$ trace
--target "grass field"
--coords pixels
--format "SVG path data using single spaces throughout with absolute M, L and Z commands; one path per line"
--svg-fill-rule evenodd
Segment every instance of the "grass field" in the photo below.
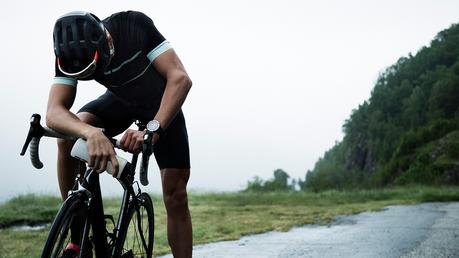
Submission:
M 275 230 L 284 231 L 296 226 L 308 224 L 327 224 L 338 215 L 356 214 L 360 212 L 381 209 L 388 205 L 405 204 L 413 204 L 423 202 L 446 201 L 459 201 L 459 187 L 436 187 L 412 186 L 410 187 L 375 190 L 347 191 L 328 191 L 319 193 L 299 192 L 247 193 L 220 193 L 190 194 L 189 201 L 193 222 L 193 232 L 194 244 L 205 243 L 224 240 L 237 239 L 244 235 L 252 234 Z M 28 195 L 24 195 L 12 199 L 0 206 L 0 224 L 3 228 L 0 232 L 0 257 L 38 257 L 45 240 L 49 226 L 40 230 L 30 231 L 18 230 L 7 226 L 18 223 L 36 223 L 51 222 L 61 203 L 57 197 Z M 162 254 L 169 251 L 166 234 L 166 216 L 164 207 L 160 196 L 154 196 L 155 220 L 155 255 Z M 118 209 L 119 198 L 104 199 L 105 213 L 116 216 Z

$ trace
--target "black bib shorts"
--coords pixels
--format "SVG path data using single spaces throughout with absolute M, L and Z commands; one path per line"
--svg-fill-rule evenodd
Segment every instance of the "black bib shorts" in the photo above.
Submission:
M 146 123 L 154 118 L 157 110 L 150 108 L 136 105 L 129 103 L 118 97 L 108 90 L 106 93 L 82 107 L 79 112 L 87 112 L 92 114 L 99 118 L 108 135 L 113 137 L 125 131 L 134 121 L 138 120 Z M 160 169 L 167 168 L 190 168 L 190 157 L 187 131 L 183 113 L 181 109 L 165 131 L 165 134 L 161 136 L 154 146 L 154 152 L 155 158 Z

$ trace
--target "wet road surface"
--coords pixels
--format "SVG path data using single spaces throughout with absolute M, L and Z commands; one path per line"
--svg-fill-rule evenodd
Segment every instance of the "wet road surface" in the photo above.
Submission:
M 399 257 L 407 258 L 416 257 L 459 257 L 459 203 L 425 203 L 425 204 L 405 206 L 390 206 L 379 212 L 367 212 L 352 216 L 338 217 L 330 226 L 308 226 L 295 228 L 287 232 L 272 232 L 244 237 L 236 241 L 228 241 L 195 246 L 193 252 L 193 257 L 236 257 L 240 258 L 271 257 Z M 173 256 L 167 254 L 164 258 Z

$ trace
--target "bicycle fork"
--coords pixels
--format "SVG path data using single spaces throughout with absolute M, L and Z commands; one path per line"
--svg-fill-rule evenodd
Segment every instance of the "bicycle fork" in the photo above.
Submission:
M 88 169 L 82 179 L 78 183 L 78 190 L 72 191 L 68 199 L 74 195 L 78 195 L 78 197 L 84 201 L 87 210 L 86 212 L 87 216 L 85 216 L 82 230 L 80 248 L 81 252 L 80 257 L 85 257 L 87 250 L 91 250 L 93 246 L 94 246 L 96 257 L 100 257 L 104 258 L 109 256 L 106 235 L 105 219 L 99 179 L 99 173 L 94 172 L 92 169 Z M 81 223 L 78 227 L 72 227 L 72 231 L 76 228 L 77 232 L 73 232 L 72 235 L 76 234 L 81 231 Z M 92 236 L 90 239 L 90 230 L 92 227 Z M 90 243 L 93 241 L 94 245 Z

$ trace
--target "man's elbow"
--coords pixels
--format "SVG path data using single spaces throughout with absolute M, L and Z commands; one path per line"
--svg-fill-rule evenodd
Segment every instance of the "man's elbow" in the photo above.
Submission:
M 50 115 L 49 110 L 46 114 L 46 126 L 50 128 L 54 127 L 52 126 L 53 124 L 53 120 L 51 114 Z
M 186 72 L 181 72 L 177 74 L 177 77 L 178 85 L 181 85 L 187 92 L 191 89 L 192 85 L 192 82 L 190 78 L 187 74 Z
M 46 126 L 50 128 L 54 128 L 55 124 L 55 120 L 56 114 L 55 110 L 52 108 L 48 108 L 46 115 Z
M 185 74 L 183 79 L 184 83 L 184 86 L 188 92 L 191 89 L 192 85 L 192 81 L 190 77 L 186 74 Z

